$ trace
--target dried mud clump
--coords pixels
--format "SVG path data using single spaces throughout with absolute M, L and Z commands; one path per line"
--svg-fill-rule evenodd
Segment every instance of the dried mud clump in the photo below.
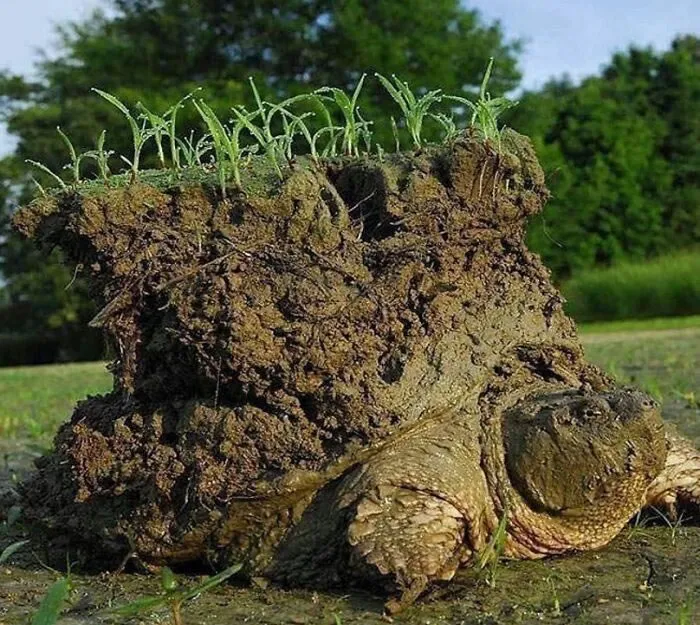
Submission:
M 153 185 L 142 182 L 90 192 L 77 190 L 36 201 L 16 214 L 16 227 L 45 246 L 58 246 L 87 273 L 92 295 L 101 309 L 93 323 L 103 328 L 115 352 L 113 393 L 83 400 L 56 437 L 54 452 L 40 460 L 38 474 L 24 487 L 25 515 L 52 540 L 90 546 L 86 559 L 103 563 L 133 550 L 150 562 L 202 559 L 231 506 L 303 491 L 425 415 L 472 395 L 494 402 L 501 394 L 518 392 L 534 378 L 604 387 L 608 382 L 585 363 L 571 322 L 563 315 L 560 298 L 538 258 L 525 249 L 525 220 L 540 210 L 547 194 L 542 173 L 527 139 L 507 130 L 500 154 L 467 133 L 451 145 L 383 159 L 296 163 L 282 183 L 225 197 L 205 185 Z

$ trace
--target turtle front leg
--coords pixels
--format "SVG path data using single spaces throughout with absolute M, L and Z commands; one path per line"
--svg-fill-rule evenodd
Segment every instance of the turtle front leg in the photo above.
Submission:
M 410 604 L 423 593 L 431 582 L 451 579 L 457 568 L 471 556 L 473 527 L 481 524 L 487 499 L 485 482 L 479 465 L 480 457 L 477 435 L 466 414 L 458 412 L 441 417 L 436 417 L 428 427 L 423 427 L 390 443 L 345 479 L 338 494 L 339 509 L 346 511 L 348 522 L 346 528 L 346 570 L 353 578 L 383 586 L 394 597 L 386 605 L 387 611 L 393 613 Z
M 672 521 L 679 520 L 679 507 L 681 513 L 685 510 L 690 510 L 700 517 L 700 453 L 691 442 L 672 432 L 667 432 L 667 439 L 669 449 L 664 468 L 647 490 L 645 506 L 652 507 L 665 510 Z
M 363 496 L 357 504 L 355 515 L 347 529 L 347 539 L 351 549 L 349 564 L 355 575 L 371 579 L 378 575 L 389 583 L 398 595 L 387 602 L 386 609 L 391 615 L 411 604 L 424 592 L 431 581 L 451 579 L 462 561 L 470 553 L 464 544 L 466 524 L 463 513 L 450 503 L 430 493 L 399 487 L 379 487 L 376 492 Z

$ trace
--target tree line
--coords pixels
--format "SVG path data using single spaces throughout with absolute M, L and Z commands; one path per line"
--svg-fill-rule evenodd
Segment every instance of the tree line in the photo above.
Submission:
M 0 115 L 17 141 L 14 152 L 0 161 L 0 365 L 21 361 L 100 357 L 100 337 L 86 333 L 86 323 L 94 313 L 79 273 L 61 265 L 55 252 L 48 260 L 9 228 L 12 211 L 35 193 L 32 177 L 45 184 L 41 171 L 31 171 L 25 161 L 32 158 L 59 173 L 67 160 L 66 147 L 55 128 L 59 125 L 79 150 L 90 150 L 103 129 L 107 129 L 106 146 L 117 153 L 128 153 L 132 135 L 117 111 L 89 90 L 96 86 L 131 104 L 141 101 L 154 111 L 163 111 L 195 88 L 222 116 L 233 103 L 253 104 L 246 80 L 252 75 L 265 97 L 279 99 L 327 85 L 352 91 L 362 73 L 397 74 L 419 92 L 435 89 L 468 96 L 475 94 L 490 57 L 497 59 L 488 89 L 495 95 L 516 91 L 521 78 L 518 65 L 522 42 L 507 39 L 498 23 L 489 23 L 458 0 L 339 0 L 110 0 L 107 13 L 98 11 L 83 21 L 61 25 L 59 53 L 39 63 L 34 79 L 0 72 Z M 671 248 L 691 247 L 700 241 L 700 111 L 700 39 L 680 35 L 667 52 L 633 48 L 615 55 L 601 73 L 576 85 L 565 79 L 554 80 L 538 91 L 526 92 L 505 122 L 533 138 L 553 195 L 542 217 L 532 221 L 530 241 L 561 281 L 582 268 L 624 260 L 649 258 Z M 360 104 L 367 119 L 389 119 L 396 106 L 377 84 L 367 83 Z M 202 123 L 195 110 L 183 110 L 179 123 L 186 129 L 199 129 Z M 425 127 L 424 136 L 437 135 L 437 127 Z

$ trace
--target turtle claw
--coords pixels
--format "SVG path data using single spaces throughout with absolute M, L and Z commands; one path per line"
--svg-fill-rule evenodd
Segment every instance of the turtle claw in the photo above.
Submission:
M 409 607 L 424 593 L 427 588 L 428 584 L 427 578 L 420 578 L 412 581 L 408 586 L 404 588 L 400 596 L 389 599 L 384 606 L 385 615 L 390 618 L 402 612 L 405 608 Z

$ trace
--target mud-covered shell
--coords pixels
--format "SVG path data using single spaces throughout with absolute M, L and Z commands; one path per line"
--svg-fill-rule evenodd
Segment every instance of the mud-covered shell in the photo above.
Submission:
M 30 237 L 63 248 L 68 257 L 87 268 L 91 292 L 102 308 L 94 323 L 104 328 L 116 353 L 114 393 L 82 402 L 57 437 L 55 454 L 44 460 L 45 468 L 29 487 L 34 505 L 33 516 L 57 526 L 64 522 L 104 534 L 104 523 L 118 528 L 128 514 L 130 532 L 141 517 L 143 540 L 197 526 L 204 513 L 213 524 L 219 511 L 233 500 L 262 497 L 305 487 L 430 414 L 499 388 L 505 381 L 532 371 L 566 380 L 578 378 L 585 367 L 575 333 L 544 267 L 524 246 L 525 218 L 539 211 L 547 195 L 541 170 L 528 140 L 508 130 L 499 151 L 468 134 L 450 145 L 376 160 L 295 163 L 284 182 L 223 198 L 214 190 L 198 184 L 153 186 L 145 176 L 140 183 L 43 199 L 18 212 L 14 223 Z M 89 520 L 87 501 L 102 505 L 98 521 Z

